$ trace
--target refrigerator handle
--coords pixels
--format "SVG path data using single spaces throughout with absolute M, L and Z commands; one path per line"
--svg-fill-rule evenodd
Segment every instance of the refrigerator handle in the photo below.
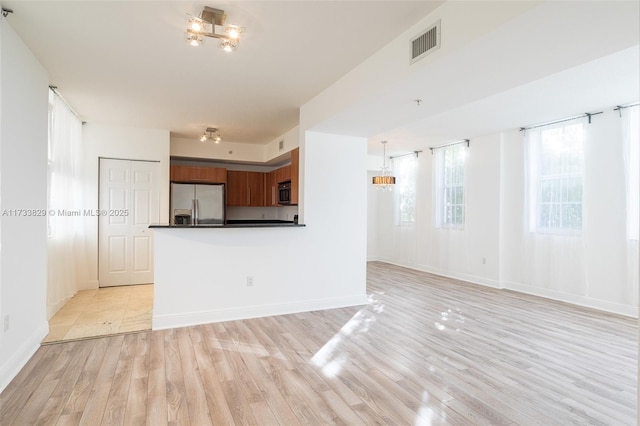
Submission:
M 193 223 L 194 225 L 198 225 L 198 208 L 197 199 L 193 199 L 192 201 L 193 217 Z

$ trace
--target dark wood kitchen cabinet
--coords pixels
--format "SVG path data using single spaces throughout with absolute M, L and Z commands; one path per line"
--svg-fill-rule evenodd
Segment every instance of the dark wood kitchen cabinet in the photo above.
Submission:
M 299 151 L 298 148 L 291 151 L 291 164 L 279 168 L 268 173 L 228 170 L 226 179 L 227 187 L 227 206 L 282 206 L 278 202 L 278 184 L 282 182 L 291 181 L 291 205 L 298 205 L 299 171 Z
M 281 206 L 278 202 L 278 184 L 282 182 L 291 181 L 291 205 L 298 205 L 299 171 L 299 151 L 298 148 L 291 151 L 291 164 L 272 171 L 266 174 L 265 183 L 266 183 L 265 200 L 265 206 Z
M 226 202 L 228 206 L 246 206 L 248 198 L 247 176 L 247 172 L 239 171 L 235 171 L 227 170 L 227 188 Z
M 290 167 L 291 187 L 291 204 L 296 205 L 298 204 L 299 200 L 299 148 L 295 148 L 295 149 L 291 151 L 291 163 Z
M 205 167 L 195 166 L 172 165 L 170 168 L 170 181 L 175 182 L 211 183 L 226 183 L 227 177 L 227 173 L 225 168 Z
M 247 183 L 249 194 L 249 206 L 265 206 L 265 173 L 259 172 L 247 172 Z
M 265 206 L 265 173 L 259 172 L 235 171 L 228 170 L 227 173 L 227 206 Z
M 275 170 L 265 174 L 265 206 L 273 207 L 274 206 L 278 206 L 277 189 L 276 171 Z
M 290 180 L 290 166 L 285 166 L 278 169 L 272 171 L 266 174 L 265 179 L 265 206 L 279 206 L 278 199 L 278 184 L 281 182 Z

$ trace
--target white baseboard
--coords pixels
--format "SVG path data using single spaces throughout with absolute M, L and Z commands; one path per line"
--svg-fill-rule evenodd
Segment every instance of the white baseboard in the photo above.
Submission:
M 15 377 L 31 358 L 40 346 L 41 342 L 47 335 L 49 331 L 48 322 L 45 321 L 41 326 L 37 328 L 31 336 L 27 337 L 15 352 L 0 368 L 0 391 L 1 393 Z
M 600 300 L 584 296 L 575 295 L 531 286 L 513 282 L 493 280 L 466 274 L 443 272 L 424 266 L 408 265 L 395 262 L 383 258 L 379 258 L 374 260 L 410 269 L 431 273 L 436 275 L 499 289 L 506 289 L 514 291 L 581 306 L 595 309 L 607 312 L 634 318 L 638 318 L 639 314 L 638 307 Z
M 211 323 L 246 319 L 313 311 L 364 305 L 368 304 L 368 299 L 366 294 L 335 298 L 311 300 L 281 304 L 252 306 L 248 307 L 225 309 L 177 314 L 153 316 L 152 329 L 157 330 L 190 326 Z
M 576 305 L 595 309 L 628 317 L 637 318 L 639 313 L 638 307 L 600 300 L 589 297 L 560 292 L 548 289 L 541 288 L 519 283 L 503 281 L 503 288 L 523 293 L 564 302 Z
M 502 288 L 499 281 L 479 276 L 469 274 L 444 271 L 440 270 L 424 265 L 412 265 L 404 264 L 385 259 L 376 259 L 374 260 L 398 266 L 429 273 L 440 276 L 472 283 L 498 289 Z

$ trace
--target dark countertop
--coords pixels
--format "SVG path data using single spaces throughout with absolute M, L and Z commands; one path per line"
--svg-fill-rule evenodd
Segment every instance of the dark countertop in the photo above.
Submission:
M 263 220 L 230 220 L 225 224 L 215 224 L 191 225 L 172 225 L 166 224 L 150 225 L 149 228 L 162 229 L 188 229 L 231 228 L 255 228 L 278 227 L 305 227 L 305 224 L 295 224 L 291 221 Z

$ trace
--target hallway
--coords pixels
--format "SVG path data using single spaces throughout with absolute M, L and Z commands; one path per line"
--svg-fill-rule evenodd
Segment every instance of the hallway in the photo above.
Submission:
M 153 301 L 153 284 L 139 285 L 101 288 L 90 290 L 82 290 L 70 299 L 49 321 L 49 333 L 43 341 L 43 344 L 102 336 L 141 331 L 151 329 Z

